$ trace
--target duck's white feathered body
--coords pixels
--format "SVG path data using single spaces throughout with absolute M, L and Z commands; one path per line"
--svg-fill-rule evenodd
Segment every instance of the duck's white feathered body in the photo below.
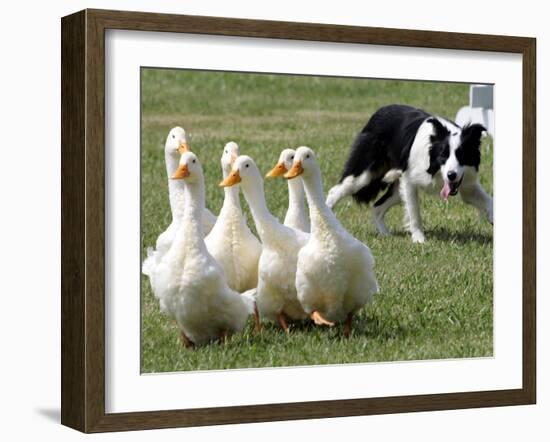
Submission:
M 262 178 L 253 160 L 246 156 L 240 156 L 236 161 L 232 173 L 228 178 L 236 177 L 234 182 L 241 182 L 241 187 L 252 213 L 258 234 L 263 245 L 258 267 L 258 285 L 256 295 L 256 303 L 261 316 L 271 320 L 279 320 L 278 315 L 282 313 L 291 320 L 299 320 L 307 317 L 297 298 L 295 283 L 297 254 L 301 247 L 306 244 L 309 235 L 305 233 L 283 225 L 269 212 L 265 200 Z
M 215 226 L 205 240 L 208 250 L 224 270 L 229 287 L 238 292 L 244 292 L 257 286 L 258 280 L 258 264 L 262 248 L 260 243 L 250 230 L 247 225 L 240 208 L 234 206 L 228 207 L 224 204 Z
M 259 264 L 259 274 L 256 301 L 260 315 L 274 321 L 278 319 L 277 314 L 283 313 L 292 320 L 301 320 L 307 317 L 306 313 L 298 300 L 295 283 L 297 258 L 299 250 L 307 243 L 307 235 L 293 229 L 280 225 L 281 229 L 275 229 L 269 233 L 259 234 L 262 240 L 263 248 Z
M 225 196 L 223 205 L 215 225 L 204 241 L 210 253 L 223 268 L 229 287 L 240 293 L 255 288 L 258 283 L 258 264 L 262 249 L 261 244 L 249 229 L 242 211 L 239 199 L 239 185 L 224 188 Z M 222 167 L 224 178 L 231 172 L 231 157 L 237 158 L 239 152 L 237 143 L 226 143 L 222 157 Z
M 373 294 L 377 292 L 378 288 L 373 270 L 374 260 L 370 251 L 364 244 L 354 238 L 345 231 L 337 232 L 317 231 L 313 228 L 312 234 L 307 244 L 300 250 L 297 261 L 296 286 L 299 301 L 307 313 L 317 311 L 330 321 L 337 322 L 343 321 L 349 313 L 354 313 L 366 304 L 371 301 Z
M 369 248 L 346 231 L 325 203 L 320 171 L 314 159 L 312 150 L 305 148 L 298 148 L 296 161 L 309 161 L 308 169 L 302 176 L 308 201 L 311 223 L 311 233 L 308 243 L 298 252 L 296 279 L 297 296 L 306 313 L 318 312 L 326 319 L 335 323 L 345 320 L 349 314 L 353 314 L 370 301 L 378 290 L 378 286 L 374 272 L 374 259 Z
M 171 247 L 155 268 L 150 278 L 154 294 L 158 298 L 162 311 L 175 318 L 184 335 L 196 345 L 202 345 L 219 338 L 224 334 L 240 331 L 245 325 L 249 314 L 254 310 L 253 301 L 249 298 L 241 295 L 228 287 L 222 267 L 217 262 L 209 253 L 203 240 L 202 215 L 204 207 L 204 185 L 201 171 L 196 166 L 189 171 L 195 177 L 186 184 L 186 209 Z M 192 152 L 182 155 L 182 161 L 190 161 L 185 158 L 196 159 Z
M 147 256 L 142 265 L 142 272 L 146 275 L 150 276 L 154 269 L 160 262 L 162 258 L 170 248 L 173 242 L 181 220 L 185 211 L 185 195 L 184 184 L 179 181 L 175 181 L 170 179 L 178 167 L 180 153 L 188 150 L 185 131 L 179 127 L 175 127 L 170 131 L 166 140 L 165 149 L 165 162 L 168 180 L 168 191 L 172 220 L 167 229 L 159 235 L 156 241 L 155 248 L 149 247 L 147 250 Z M 209 209 L 205 208 L 202 215 L 203 230 L 207 235 L 216 223 L 216 218 Z
M 185 199 L 183 195 L 183 189 L 176 188 L 170 192 L 170 201 L 176 202 L 170 206 L 176 208 L 172 210 L 172 221 L 166 230 L 159 235 L 156 242 L 155 248 L 151 247 L 147 248 L 147 256 L 144 261 L 142 267 L 142 272 L 146 275 L 150 276 L 153 269 L 161 260 L 170 248 L 174 240 L 179 228 L 183 214 L 183 209 L 185 206 Z M 203 229 L 204 232 L 210 232 L 215 224 L 217 218 L 211 213 L 209 209 L 205 208 L 202 215 Z M 169 182 L 169 187 L 173 183 Z

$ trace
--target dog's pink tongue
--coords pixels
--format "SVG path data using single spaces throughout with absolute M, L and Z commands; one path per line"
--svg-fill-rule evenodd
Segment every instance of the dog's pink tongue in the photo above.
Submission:
M 451 188 L 448 182 L 446 181 L 444 181 L 444 185 L 440 193 L 440 197 L 445 201 L 447 201 L 450 193 L 451 192 Z

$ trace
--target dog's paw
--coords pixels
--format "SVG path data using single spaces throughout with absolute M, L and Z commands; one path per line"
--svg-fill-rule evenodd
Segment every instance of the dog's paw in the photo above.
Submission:
M 425 237 L 422 231 L 415 231 L 411 233 L 413 243 L 425 243 Z

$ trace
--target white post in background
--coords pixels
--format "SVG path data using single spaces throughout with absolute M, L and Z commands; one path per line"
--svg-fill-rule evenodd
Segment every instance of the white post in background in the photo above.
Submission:
M 469 106 L 462 107 L 457 113 L 455 120 L 458 125 L 462 126 L 469 123 L 480 123 L 486 128 L 488 133 L 493 137 L 494 135 L 494 120 L 493 97 L 493 85 L 470 85 L 470 102 Z

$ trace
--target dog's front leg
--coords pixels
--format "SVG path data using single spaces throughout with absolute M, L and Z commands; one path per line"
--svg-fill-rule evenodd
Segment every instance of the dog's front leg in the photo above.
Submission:
M 479 210 L 480 216 L 486 218 L 493 225 L 493 200 L 492 198 L 479 183 L 477 180 L 471 184 L 465 183 L 461 186 L 460 191 L 461 196 L 464 202 L 473 206 Z
M 406 179 L 402 179 L 400 187 L 400 191 L 401 197 L 404 202 L 406 215 L 405 222 L 407 225 L 412 237 L 412 241 L 416 243 L 425 243 L 425 236 L 422 227 L 417 187 Z

